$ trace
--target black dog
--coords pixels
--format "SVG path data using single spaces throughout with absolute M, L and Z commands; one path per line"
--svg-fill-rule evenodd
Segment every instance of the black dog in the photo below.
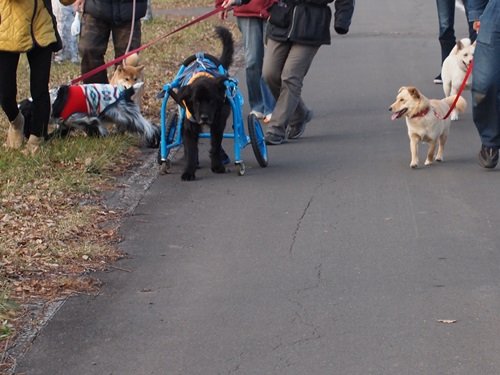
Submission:
M 192 76 L 187 84 L 179 88 L 177 93 L 171 92 L 173 99 L 186 109 L 186 118 L 183 124 L 183 140 L 187 163 L 181 178 L 186 181 L 194 180 L 198 159 L 198 145 L 199 135 L 204 125 L 210 128 L 211 149 L 210 147 L 211 170 L 215 173 L 225 173 L 224 160 L 227 156 L 221 146 L 226 123 L 231 111 L 231 106 L 226 97 L 226 90 L 225 81 L 229 78 L 225 76 L 217 76 L 206 71 L 199 71 Z M 234 42 L 230 31 L 223 27 L 217 27 L 216 32 L 223 45 L 222 55 L 219 59 L 220 63 L 227 71 L 233 60 Z M 200 64 L 198 59 L 191 64 Z

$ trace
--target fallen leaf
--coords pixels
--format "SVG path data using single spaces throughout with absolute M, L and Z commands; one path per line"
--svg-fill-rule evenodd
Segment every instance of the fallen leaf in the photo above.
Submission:
M 450 324 L 458 322 L 457 321 L 457 320 L 441 319 L 439 320 L 438 321 L 438 322 L 446 324 Z

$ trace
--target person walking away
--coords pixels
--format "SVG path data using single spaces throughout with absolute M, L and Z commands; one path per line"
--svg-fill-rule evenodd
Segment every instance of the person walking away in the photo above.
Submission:
M 306 125 L 312 118 L 312 111 L 307 108 L 301 97 L 303 81 L 320 46 L 331 42 L 330 30 L 331 16 L 331 10 L 328 4 L 334 0 L 280 0 L 270 8 L 270 15 L 267 28 L 267 45 L 263 68 L 263 76 L 276 100 L 276 104 L 264 138 L 268 145 L 279 145 L 287 139 L 298 139 L 303 134 Z M 344 34 L 348 32 L 354 10 L 354 0 L 335 0 L 334 30 L 339 34 Z
M 439 25 L 439 39 L 441 50 L 441 66 L 456 44 L 456 39 L 454 26 L 455 16 L 456 0 L 436 0 Z M 473 22 L 468 21 L 468 34 L 472 44 L 476 39 L 477 34 L 473 27 Z M 469 7 L 468 2 L 471 0 L 463 0 L 463 5 L 465 10 L 466 20 L 468 20 Z M 434 83 L 438 84 L 442 84 L 441 72 L 434 79 Z
M 265 119 L 272 111 L 275 104 L 274 98 L 267 85 L 262 78 L 262 69 L 265 49 L 264 42 L 266 23 L 269 14 L 267 10 L 275 0 L 247 0 L 243 1 L 231 0 L 216 0 L 216 6 L 220 6 L 227 8 L 234 5 L 233 12 L 239 29 L 242 35 L 245 54 L 245 70 L 248 98 L 250 110 L 258 119 Z M 224 11 L 222 18 L 227 18 Z
M 26 152 L 31 155 L 37 152 L 43 140 L 47 135 L 51 107 L 49 89 L 50 70 L 53 52 L 60 50 L 62 46 L 50 0 L 27 0 L 5 1 L 1 0 L 0 5 L 0 67 L 0 104 L 10 123 L 5 144 L 8 149 L 20 149 L 27 134 L 28 140 L 26 146 Z M 17 69 L 21 53 L 26 53 L 30 71 L 30 91 L 33 101 L 33 113 L 31 123 L 27 124 L 17 105 Z M 60 0 L 63 5 L 70 5 L 75 0 Z
M 70 5 L 66 6 L 62 5 L 58 0 L 52 0 L 52 5 L 53 13 L 56 18 L 58 29 L 63 45 L 61 50 L 55 53 L 54 58 L 54 62 L 61 63 L 68 60 L 75 64 L 79 63 L 78 46 L 78 40 L 75 35 L 72 34 L 71 27 L 75 17 L 75 12 L 74 7 Z
M 76 0 L 75 9 L 82 12 L 79 46 L 79 50 L 81 58 L 81 73 L 84 74 L 106 63 L 105 56 L 110 36 L 112 37 L 115 58 L 121 56 L 126 53 L 133 23 L 132 36 L 129 51 L 138 48 L 141 44 L 141 18 L 146 15 L 147 7 L 147 0 Z M 107 71 L 103 70 L 84 80 L 84 83 L 108 83 Z
M 480 136 L 481 142 L 481 148 L 478 156 L 480 165 L 487 169 L 495 168 L 498 162 L 500 143 L 500 0 L 469 0 L 469 20 L 474 22 L 474 26 L 478 33 L 474 55 L 472 78 L 472 108 L 473 120 Z

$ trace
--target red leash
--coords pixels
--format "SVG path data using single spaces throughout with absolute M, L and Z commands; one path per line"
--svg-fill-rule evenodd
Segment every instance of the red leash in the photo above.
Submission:
M 442 119 L 447 119 L 451 113 L 454 109 L 465 87 L 473 68 L 473 61 L 471 61 L 466 72 L 466 73 L 465 77 L 463 81 L 449 110 L 446 114 Z
M 177 28 L 172 31 L 157 38 L 148 43 L 141 46 L 135 49 L 96 68 L 70 81 L 71 85 L 75 84 L 92 76 L 123 60 L 133 54 L 143 50 L 158 42 L 163 39 L 188 27 L 192 25 L 208 18 L 214 15 L 223 11 L 230 10 L 231 8 L 218 7 L 213 10 L 200 16 L 185 24 Z

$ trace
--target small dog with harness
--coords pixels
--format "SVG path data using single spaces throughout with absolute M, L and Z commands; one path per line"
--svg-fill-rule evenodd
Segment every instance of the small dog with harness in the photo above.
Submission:
M 186 109 L 186 116 L 182 129 L 184 146 L 187 162 L 181 178 L 186 181 L 194 180 L 198 161 L 198 140 L 203 126 L 208 126 L 210 130 L 211 149 L 210 147 L 211 170 L 215 173 L 225 173 L 224 160 L 228 158 L 221 146 L 227 120 L 231 112 L 231 107 L 226 97 L 226 86 L 224 82 L 228 79 L 228 75 L 221 75 L 213 61 L 203 59 L 202 54 L 198 54 L 196 59 L 186 68 L 186 75 L 182 85 L 175 93 L 172 89 L 170 93 L 175 102 Z M 218 26 L 215 30 L 217 35 L 222 42 L 223 48 L 219 61 L 227 72 L 233 60 L 234 44 L 231 32 L 226 28 Z

